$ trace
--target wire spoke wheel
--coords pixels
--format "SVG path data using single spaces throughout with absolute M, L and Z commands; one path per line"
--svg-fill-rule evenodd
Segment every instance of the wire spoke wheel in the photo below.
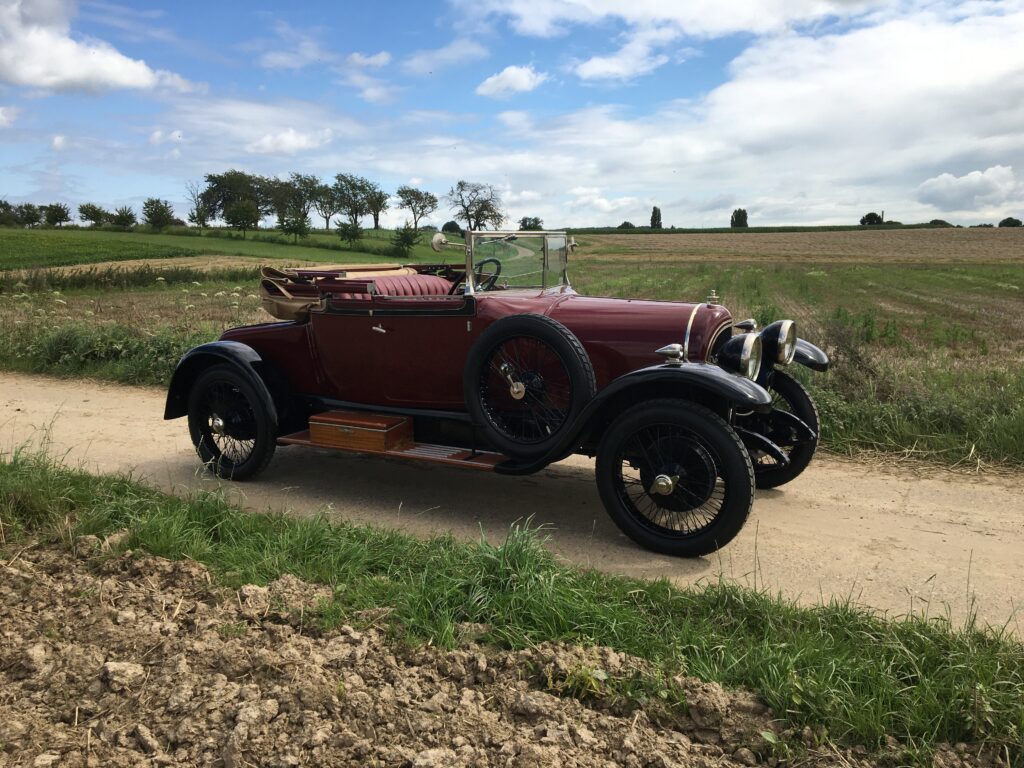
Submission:
M 736 424 L 760 433 L 779 447 L 789 460 L 788 465 L 783 465 L 774 457 L 763 451 L 751 450 L 751 459 L 754 466 L 757 488 L 773 488 L 792 480 L 804 471 L 814 456 L 818 440 L 819 419 L 816 407 L 806 390 L 795 378 L 777 369 L 772 375 L 767 388 L 772 398 L 772 414 L 781 413 L 791 414 L 805 423 L 816 434 L 812 440 L 802 439 L 796 428 L 785 420 L 753 414 L 739 419 Z
M 670 399 L 638 404 L 618 417 L 606 430 L 597 449 L 596 470 L 599 494 L 611 517 L 623 532 L 648 549 L 678 556 L 701 556 L 724 546 L 739 532 L 748 516 L 753 497 L 753 472 L 748 453 L 732 428 L 722 418 L 703 407 L 687 401 Z
M 573 400 L 573 386 L 567 363 L 548 344 L 537 338 L 518 336 L 505 340 L 493 349 L 487 359 L 479 381 L 480 402 L 491 426 L 510 439 L 520 443 L 529 444 L 545 440 L 557 432 L 567 421 Z
M 189 430 L 198 454 L 206 466 L 219 476 L 228 479 L 242 480 L 254 475 L 264 468 L 274 453 L 276 433 L 276 425 L 253 384 L 229 366 L 214 366 L 201 374 L 194 383 L 189 398 Z

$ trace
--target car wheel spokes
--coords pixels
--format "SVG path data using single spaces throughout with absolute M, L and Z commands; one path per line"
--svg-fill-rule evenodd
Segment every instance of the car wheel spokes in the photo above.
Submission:
M 233 465 L 237 465 L 245 461 L 252 455 L 256 445 L 255 428 L 255 414 L 251 405 L 240 390 L 226 382 L 216 382 L 211 385 L 207 393 L 207 412 L 205 420 L 204 438 L 218 460 L 225 459 Z
M 509 438 L 524 443 L 539 442 L 556 433 L 567 421 L 573 400 L 572 384 L 568 367 L 556 351 L 540 339 L 518 336 L 503 341 L 490 353 L 480 379 L 480 400 L 484 412 L 493 427 Z
M 621 500 L 638 522 L 663 534 L 682 537 L 692 536 L 708 528 L 717 518 L 725 502 L 725 484 L 718 467 L 718 462 L 708 446 L 693 433 L 677 425 L 664 424 L 643 427 L 623 442 L 617 461 L 617 483 Z

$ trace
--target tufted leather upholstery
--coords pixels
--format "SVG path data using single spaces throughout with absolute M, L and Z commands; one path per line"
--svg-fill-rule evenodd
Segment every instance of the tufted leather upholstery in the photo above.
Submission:
M 429 296 L 446 295 L 451 287 L 451 283 L 447 280 L 438 276 L 417 274 L 406 276 L 377 276 L 372 279 L 378 294 L 389 296 Z

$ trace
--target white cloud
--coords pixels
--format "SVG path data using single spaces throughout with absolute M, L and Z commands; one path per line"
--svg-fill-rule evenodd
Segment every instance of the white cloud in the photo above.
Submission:
M 532 91 L 548 78 L 546 73 L 536 72 L 532 65 L 526 66 L 513 66 L 507 67 L 502 71 L 487 78 L 476 88 L 475 92 L 479 95 L 500 99 L 509 97 L 513 94 Z
M 346 60 L 350 65 L 358 67 L 373 67 L 377 68 L 385 66 L 391 62 L 391 54 L 385 50 L 372 55 L 366 55 L 358 52 L 354 52 L 349 55 Z
M 167 143 L 172 143 L 177 144 L 183 142 L 183 133 L 181 130 L 165 131 L 161 129 L 156 129 L 149 135 L 148 143 L 155 146 Z
M 70 21 L 74 14 L 74 4 L 57 0 L 34 2 L 27 0 L 0 0 L 0 79 L 13 85 L 60 91 L 95 91 L 117 88 L 153 90 L 160 87 L 184 93 L 196 87 L 175 73 L 152 69 L 142 60 L 129 58 L 104 41 L 90 38 L 72 38 L 70 30 Z
M 982 207 L 1001 204 L 1010 201 L 1020 201 L 1024 196 L 1024 188 L 1017 179 L 1012 167 L 997 165 L 982 171 L 974 171 L 959 177 L 946 172 L 925 181 L 917 188 L 917 199 L 942 211 L 970 211 Z
M 348 70 L 342 72 L 340 83 L 346 86 L 356 88 L 359 92 L 360 98 L 367 102 L 380 105 L 390 103 L 401 90 L 398 86 L 393 85 L 383 79 L 371 76 L 360 70 Z
M 612 54 L 604 56 L 595 56 L 574 66 L 575 73 L 584 80 L 626 80 L 650 72 L 671 60 L 667 54 L 655 52 L 658 48 L 674 41 L 682 35 L 677 29 L 670 26 L 639 29 L 630 33 L 626 42 L 619 50 Z
M 293 128 L 289 128 L 281 132 L 274 134 L 266 134 L 245 147 L 247 151 L 258 154 L 294 154 L 301 151 L 318 148 L 330 142 L 333 135 L 331 129 L 324 129 L 312 132 L 300 132 Z
M 0 128 L 5 128 L 12 125 L 20 112 L 19 108 L 7 106 L 0 106 Z
M 464 38 L 457 38 L 442 48 L 416 51 L 403 61 L 402 66 L 407 72 L 418 75 L 424 75 L 431 74 L 442 69 L 486 58 L 489 54 L 488 50 L 478 42 Z
M 67 143 L 66 136 L 58 134 L 52 137 L 51 142 L 51 148 L 56 151 L 60 151 L 64 149 Z
M 264 51 L 259 59 L 260 66 L 266 69 L 278 69 L 297 70 L 316 63 L 326 63 L 337 59 L 334 54 L 321 46 L 315 37 L 282 21 L 276 21 L 273 26 L 281 47 Z

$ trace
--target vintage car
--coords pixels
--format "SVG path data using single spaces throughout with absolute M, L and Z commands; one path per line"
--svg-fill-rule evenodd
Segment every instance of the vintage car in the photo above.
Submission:
M 591 297 L 578 295 L 568 283 L 567 260 L 575 244 L 564 232 L 467 232 L 464 244 L 449 243 L 440 233 L 434 236 L 435 251 L 460 250 L 455 264 L 371 265 L 286 271 L 264 268 L 261 289 L 265 308 L 282 321 L 236 328 L 184 355 L 171 379 L 164 418 L 187 417 L 191 437 L 204 464 L 219 476 L 243 481 L 264 469 L 278 446 L 306 445 L 513 475 L 530 474 L 576 453 L 596 457 L 596 483 L 605 508 L 624 533 L 650 550 L 681 556 L 704 556 L 729 542 L 746 523 L 756 487 L 778 487 L 804 471 L 815 452 L 819 427 L 816 409 L 805 388 L 784 369 L 793 362 L 822 371 L 830 364 L 823 351 L 798 337 L 792 320 L 778 320 L 758 331 L 754 320 L 736 321 L 713 293 L 703 304 Z

